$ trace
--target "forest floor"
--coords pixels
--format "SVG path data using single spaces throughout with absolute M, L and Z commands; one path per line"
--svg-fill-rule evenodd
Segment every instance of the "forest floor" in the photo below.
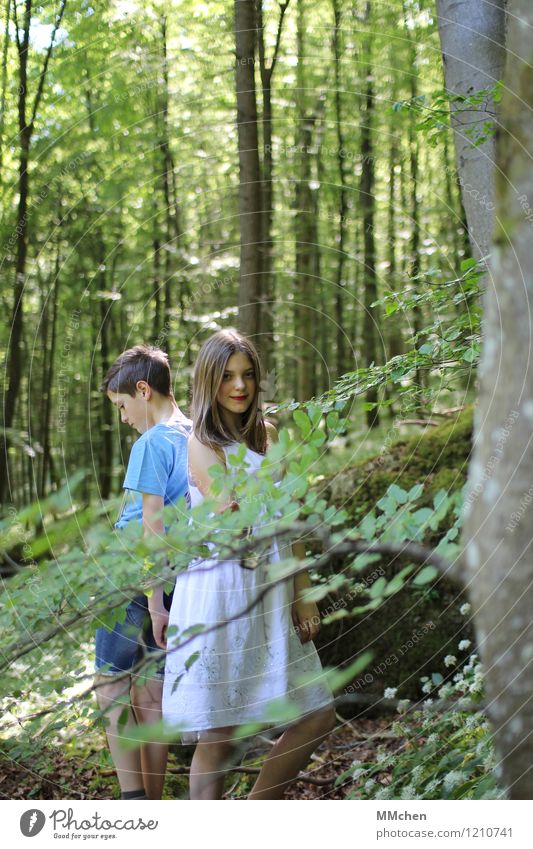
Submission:
M 69 755 L 68 746 L 59 746 L 33 758 L 31 762 L 17 761 L 0 751 L 0 799 L 112 799 L 118 797 L 118 786 L 113 772 L 105 762 L 108 753 L 102 749 L 88 751 L 82 755 Z M 343 799 L 358 795 L 356 785 L 349 779 L 337 785 L 336 781 L 351 765 L 354 760 L 365 762 L 374 760 L 379 746 L 394 751 L 404 742 L 390 731 L 391 719 L 377 719 L 361 718 L 351 721 L 344 721 L 317 750 L 305 775 L 310 779 L 293 782 L 286 794 L 287 799 Z M 188 758 L 184 757 L 185 749 L 176 746 L 170 756 L 164 799 L 187 799 L 187 776 L 192 748 L 187 748 Z M 226 783 L 226 798 L 244 798 L 253 782 L 259 760 L 253 761 L 253 752 L 246 757 L 246 766 L 240 771 L 232 772 Z M 383 784 L 387 784 L 387 775 L 379 776 Z

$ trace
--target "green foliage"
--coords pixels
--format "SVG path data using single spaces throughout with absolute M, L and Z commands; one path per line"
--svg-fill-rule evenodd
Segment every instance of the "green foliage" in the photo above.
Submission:
M 501 99 L 503 82 L 499 80 L 493 87 L 477 91 L 467 95 L 455 94 L 443 89 L 428 95 L 424 94 L 405 100 L 396 102 L 393 106 L 394 111 L 406 111 L 414 113 L 419 120 L 415 128 L 424 133 L 429 145 L 434 147 L 441 142 L 443 134 L 450 132 L 450 108 L 454 113 L 463 112 L 468 113 L 470 118 L 475 115 L 479 116 L 477 121 L 471 119 L 470 126 L 463 130 L 476 147 L 482 145 L 486 140 L 494 135 L 496 128 L 494 117 L 487 118 L 488 113 L 486 107 L 488 102 L 498 103 Z
M 376 799 L 497 799 L 506 798 L 498 780 L 499 776 L 489 723 L 478 706 L 483 694 L 482 672 L 476 655 L 472 654 L 467 662 L 445 681 L 440 673 L 421 678 L 423 694 L 432 694 L 421 705 L 409 708 L 408 700 L 399 701 L 398 708 L 401 715 L 393 727 L 400 743 L 394 749 L 382 746 L 375 761 L 363 763 L 357 761 L 338 779 L 338 783 L 353 781 L 356 785 L 349 798 Z M 444 659 L 446 665 L 456 667 L 457 659 L 450 656 Z M 386 692 L 385 697 L 394 698 L 394 691 Z

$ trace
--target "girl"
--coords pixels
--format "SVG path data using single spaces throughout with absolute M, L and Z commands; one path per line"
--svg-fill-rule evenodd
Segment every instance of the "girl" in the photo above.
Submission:
M 187 572 L 178 577 L 168 625 L 182 631 L 201 622 L 207 628 L 218 622 L 232 620 L 210 633 L 199 633 L 181 650 L 178 636 L 169 638 L 163 698 L 164 721 L 184 732 L 196 732 L 198 741 L 190 769 L 190 799 L 218 799 L 222 796 L 225 772 L 235 750 L 233 736 L 236 726 L 261 720 L 271 700 L 284 699 L 296 707 L 299 720 L 286 729 L 270 751 L 251 793 L 251 799 L 281 799 L 288 784 L 308 762 L 314 749 L 334 725 L 335 718 L 330 691 L 320 681 L 322 668 L 312 640 L 317 633 L 319 619 L 317 605 L 304 601 L 301 596 L 310 583 L 306 573 L 272 587 L 246 616 L 238 616 L 268 584 L 268 561 L 280 560 L 276 544 L 255 569 L 244 568 L 239 561 L 206 560 L 192 563 Z M 227 456 L 246 443 L 245 463 L 251 475 L 258 469 L 270 444 L 278 438 L 275 428 L 264 420 L 259 404 L 260 363 L 252 342 L 233 330 L 219 331 L 201 347 L 194 370 L 192 395 L 193 431 L 188 447 L 191 505 L 195 506 L 209 495 L 212 482 L 208 469 L 218 463 L 225 468 Z M 235 509 L 239 506 L 227 497 L 218 510 Z M 294 556 L 303 557 L 305 553 L 302 543 L 294 543 Z M 318 683 L 303 684 L 296 679 L 305 675 Z

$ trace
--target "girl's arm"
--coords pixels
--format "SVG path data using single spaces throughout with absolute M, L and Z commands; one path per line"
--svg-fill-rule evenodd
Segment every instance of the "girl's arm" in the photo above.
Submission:
M 217 453 L 211 448 L 202 444 L 194 435 L 189 438 L 188 445 L 188 460 L 189 470 L 193 483 L 200 491 L 203 496 L 207 497 L 212 495 L 211 490 L 213 480 L 207 470 L 214 465 L 219 465 L 224 467 L 224 463 Z M 216 512 L 222 512 L 227 509 L 232 507 L 231 492 L 225 491 L 215 498 L 218 505 Z
M 313 640 L 317 635 L 320 629 L 320 614 L 317 606 L 315 602 L 305 600 L 305 591 L 312 586 L 311 580 L 307 571 L 298 574 L 294 578 L 294 600 L 292 606 L 292 620 L 300 640 L 303 643 Z M 292 542 L 292 551 L 294 556 L 300 560 L 305 559 L 305 546 L 303 542 L 299 541 Z
M 315 602 L 306 601 L 301 597 L 305 595 L 305 590 L 312 586 L 308 572 L 303 572 L 294 577 L 294 600 L 292 606 L 292 620 L 300 640 L 303 643 L 313 640 L 318 634 L 320 627 L 320 616 L 318 608 Z M 292 545 L 292 554 L 300 560 L 305 559 L 305 544 L 300 541 L 294 541 Z M 270 422 L 265 422 L 269 444 L 279 441 L 276 428 Z

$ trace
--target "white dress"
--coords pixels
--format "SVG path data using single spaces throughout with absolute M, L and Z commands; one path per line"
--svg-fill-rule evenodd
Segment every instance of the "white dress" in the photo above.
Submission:
M 272 587 L 251 612 L 209 633 L 199 633 L 183 648 L 173 649 L 179 641 L 179 633 L 199 623 L 206 627 L 231 618 L 247 607 L 269 583 L 268 563 L 280 560 L 278 548 L 275 542 L 268 556 L 254 569 L 243 568 L 237 561 L 193 560 L 187 571 L 178 575 L 168 625 L 178 630 L 168 640 L 163 696 L 163 716 L 166 724 L 185 734 L 184 739 L 189 739 L 191 732 L 255 722 L 285 725 L 302 715 L 331 705 L 332 699 L 316 649 L 312 642 L 301 644 L 292 623 L 293 578 Z M 244 460 L 251 474 L 258 469 L 264 457 L 248 448 Z M 204 499 L 197 488 L 190 485 L 191 508 Z M 240 447 L 236 442 L 225 449 L 226 455 Z M 186 664 L 193 655 L 194 662 Z

